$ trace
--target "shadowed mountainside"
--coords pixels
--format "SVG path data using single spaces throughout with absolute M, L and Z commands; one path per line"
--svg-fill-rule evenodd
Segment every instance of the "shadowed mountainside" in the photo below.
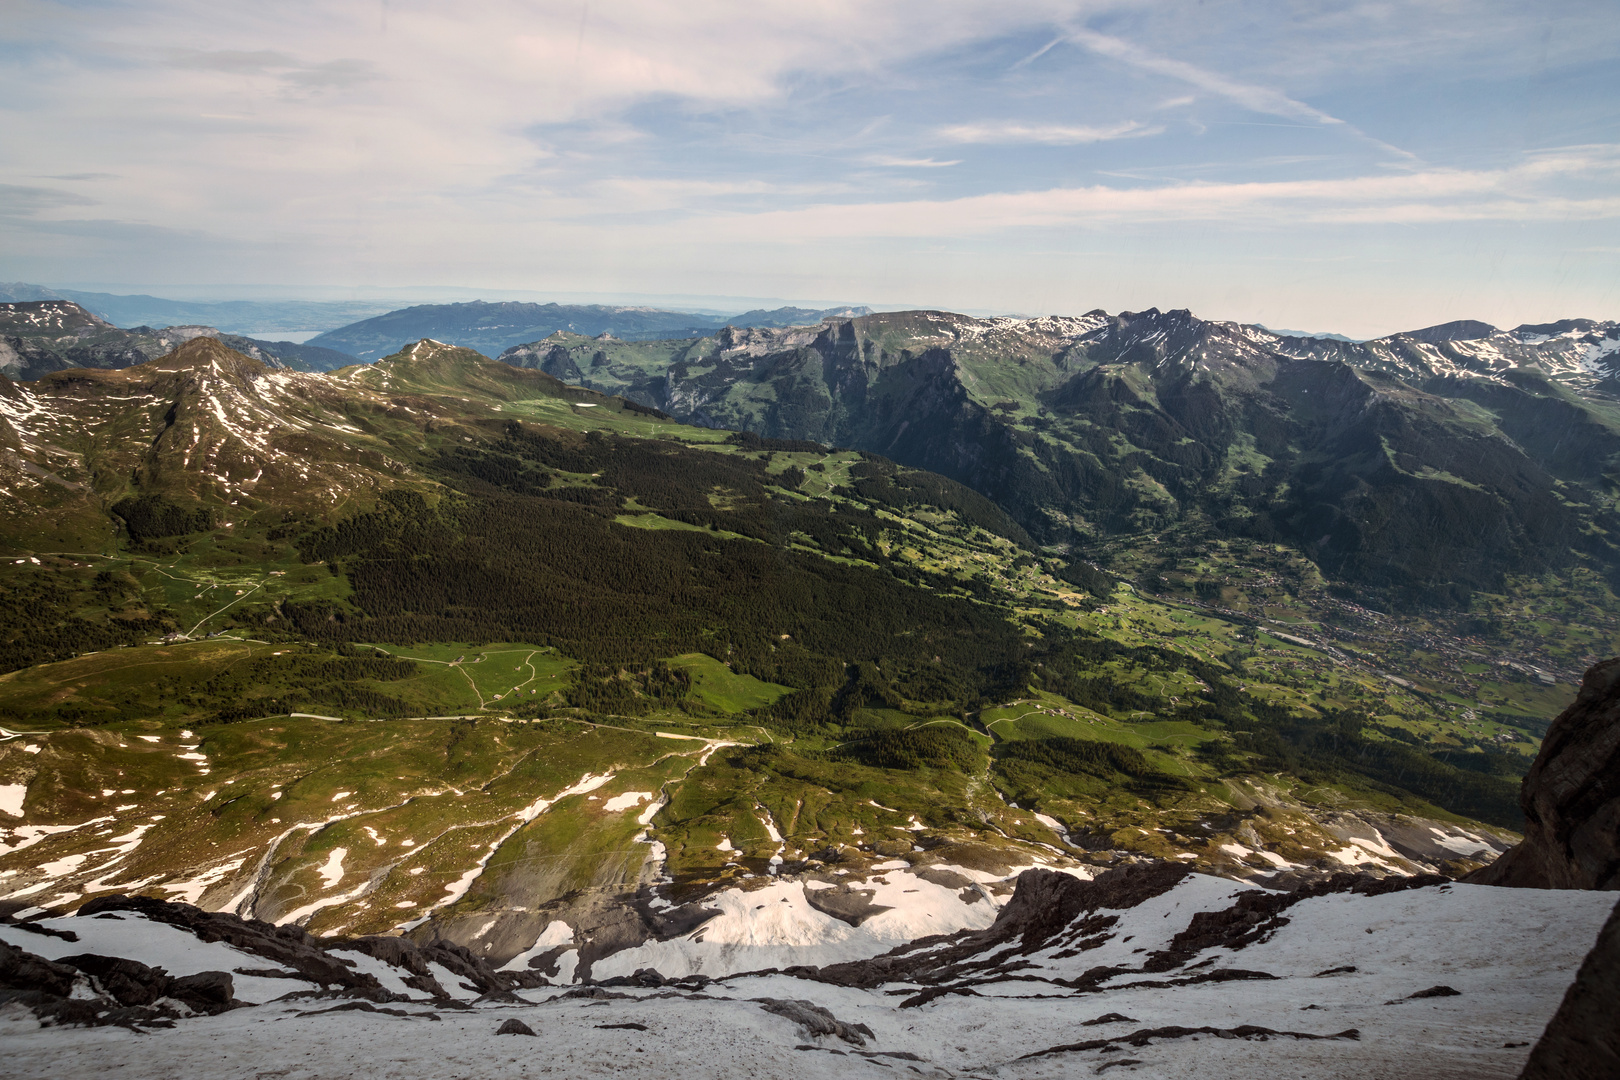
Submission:
M 1114 316 L 1098 311 L 1077 318 L 981 319 L 930 311 L 888 313 L 786 329 L 729 329 L 697 341 L 618 342 L 562 333 L 508 350 L 501 359 L 659 408 L 687 422 L 860 448 L 951 477 L 992 497 L 1041 543 L 1085 545 L 1102 537 L 1186 527 L 1210 535 L 1289 543 L 1318 564 L 1327 576 L 1391 589 L 1409 599 L 1460 605 L 1472 590 L 1495 587 L 1506 571 L 1533 572 L 1587 560 L 1620 574 L 1620 522 L 1611 506 L 1620 453 L 1620 414 L 1612 398 L 1620 327 L 1580 320 L 1500 332 L 1481 326 L 1441 327 L 1366 343 L 1281 337 L 1252 327 L 1151 310 Z

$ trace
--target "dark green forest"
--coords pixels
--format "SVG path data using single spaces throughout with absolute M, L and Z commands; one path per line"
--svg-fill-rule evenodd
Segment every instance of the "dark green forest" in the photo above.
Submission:
M 882 555 L 875 545 L 881 522 L 864 509 L 773 500 L 763 459 L 598 434 L 560 438 L 513 423 L 489 449 L 458 449 L 440 457 L 437 468 L 463 493 L 431 507 L 419 494 L 391 493 L 376 510 L 308 533 L 297 541 L 305 560 L 327 562 L 353 585 L 353 607 L 284 604 L 281 615 L 299 634 L 319 640 L 443 641 L 520 640 L 550 645 L 585 663 L 569 699 L 578 708 L 629 715 L 682 702 L 687 688 L 658 658 L 701 651 L 746 674 L 795 689 L 756 717 L 784 734 L 848 732 L 843 759 L 883 767 L 968 767 L 983 755 L 964 733 L 944 727 L 911 732 L 862 731 L 864 709 L 968 713 L 1042 688 L 1121 720 L 1139 713 L 1189 721 L 1225 735 L 1205 758 L 1228 769 L 1283 769 L 1321 782 L 1346 781 L 1396 795 L 1411 793 L 1460 813 L 1509 827 L 1520 822 L 1516 785 L 1508 778 L 1463 769 L 1402 745 L 1365 738 L 1359 720 L 1294 714 L 1239 691 L 1222 666 L 1162 648 L 1132 647 L 1046 621 L 1032 639 L 999 608 Z M 1134 786 L 1175 784 L 1123 752 L 1047 740 L 997 751 L 998 767 L 1109 777 Z M 1109 662 L 1194 674 L 1209 689 L 1178 706 L 1126 686 L 1102 667 Z M 959 493 L 914 482 L 879 458 L 857 480 L 900 505 Z M 613 521 L 628 501 L 707 531 L 635 529 Z M 1113 579 L 1082 562 L 1065 574 L 1104 596 Z M 794 537 L 872 565 L 837 563 L 787 546 Z M 593 474 L 597 485 L 580 487 L 574 477 Z

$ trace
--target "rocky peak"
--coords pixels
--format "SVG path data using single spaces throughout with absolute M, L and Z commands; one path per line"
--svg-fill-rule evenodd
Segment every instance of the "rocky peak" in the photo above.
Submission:
M 1268 371 L 1278 355 L 1276 339 L 1268 335 L 1258 337 L 1252 329 L 1236 324 L 1200 319 L 1184 308 L 1164 312 L 1152 307 L 1140 312 L 1124 312 L 1105 321 L 1103 325 L 1080 340 L 1088 358 L 1100 364 L 1143 364 L 1160 374 L 1262 369 Z
M 1451 341 L 1470 341 L 1488 338 L 1497 333 L 1497 328 L 1487 323 L 1475 320 L 1455 320 L 1449 322 L 1403 333 L 1395 336 L 1407 338 L 1432 344 L 1438 344 Z
M 236 380 L 251 380 L 269 374 L 270 368 L 266 364 L 228 347 L 210 335 L 199 334 L 185 341 L 167 355 L 142 366 L 157 372 L 211 372 Z
M 1534 337 L 1548 337 L 1573 334 L 1583 334 L 1615 328 L 1615 323 L 1599 323 L 1590 319 L 1577 318 L 1560 320 L 1545 324 L 1521 324 L 1512 331 L 1523 338 Z
M 430 338 L 423 338 L 378 362 L 382 364 L 397 364 L 426 363 L 448 359 L 454 360 L 482 358 L 482 354 L 468 348 L 452 345 Z
M 113 325 L 71 301 L 61 300 L 41 300 L 16 302 L 0 304 L 0 333 L 26 337 L 82 336 L 116 329 Z

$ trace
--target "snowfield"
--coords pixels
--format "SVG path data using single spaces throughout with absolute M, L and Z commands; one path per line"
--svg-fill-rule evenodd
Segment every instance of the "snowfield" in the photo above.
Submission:
M 264 1003 L 143 1033 L 119 1028 L 45 1027 L 17 1004 L 0 1009 L 0 1077 L 117 1075 L 135 1080 L 282 1078 L 756 1077 L 891 1076 L 1038 1078 L 1122 1074 L 1228 1080 L 1270 1076 L 1378 1080 L 1511 1077 L 1516 1075 L 1614 904 L 1613 894 L 1438 884 L 1368 896 L 1342 891 L 1295 900 L 1250 944 L 1201 945 L 1172 967 L 1151 960 L 1205 920 L 1243 898 L 1282 898 L 1224 879 L 1192 874 L 1122 900 L 1102 896 L 1108 879 L 1065 886 L 1049 873 L 1046 888 L 1093 898 L 1029 952 L 1008 959 L 1035 931 L 1006 924 L 895 954 L 923 962 L 909 971 L 943 993 L 924 1001 L 926 985 L 902 980 L 863 985 L 864 961 L 808 976 L 767 973 L 673 983 L 711 955 L 631 950 L 597 963 L 596 976 L 657 959 L 662 978 L 616 979 L 607 986 L 544 986 L 482 996 L 438 962 L 427 965 L 443 990 L 435 995 L 413 988 L 401 967 L 357 952 L 330 951 L 407 1001 L 378 1003 L 324 993 L 309 979 L 235 975 L 238 998 Z M 161 965 L 172 973 L 276 967 L 265 959 L 129 912 L 43 920 L 41 928 L 75 932 L 76 943 L 0 923 L 0 939 L 49 959 L 92 951 Z M 748 894 L 756 906 L 728 905 L 709 924 L 719 937 L 764 939 L 784 962 L 795 956 L 785 925 L 812 925 L 785 880 Z M 495 1033 L 509 1019 L 521 1020 L 536 1037 Z M 572 942 L 560 923 L 543 935 L 545 945 Z M 806 939 L 801 961 L 827 947 Z M 1037 923 L 1053 909 L 1023 905 Z M 1001 909 L 1011 921 L 1017 897 Z

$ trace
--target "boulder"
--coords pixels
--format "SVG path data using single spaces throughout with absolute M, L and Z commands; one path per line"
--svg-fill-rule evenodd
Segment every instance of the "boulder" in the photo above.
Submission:
M 215 1015 L 237 1007 L 234 997 L 234 984 L 231 974 L 219 971 L 206 971 L 173 979 L 168 989 L 169 997 L 184 1004 L 197 1013 Z
M 871 1029 L 864 1024 L 848 1024 L 839 1020 L 827 1009 L 814 1003 L 800 999 L 789 1000 L 766 998 L 751 999 L 760 1004 L 764 1011 L 780 1016 L 798 1024 L 811 1036 L 833 1035 L 857 1047 L 865 1047 L 867 1038 L 875 1038 Z
M 71 966 L 95 978 L 103 990 L 120 1004 L 127 1006 L 150 1006 L 166 995 L 172 981 L 163 968 L 153 968 L 128 958 L 103 956 L 95 953 L 61 957 L 59 963 Z
M 536 1036 L 536 1032 L 522 1021 L 514 1018 L 508 1018 L 496 1030 L 496 1035 L 507 1034 L 529 1036 Z

